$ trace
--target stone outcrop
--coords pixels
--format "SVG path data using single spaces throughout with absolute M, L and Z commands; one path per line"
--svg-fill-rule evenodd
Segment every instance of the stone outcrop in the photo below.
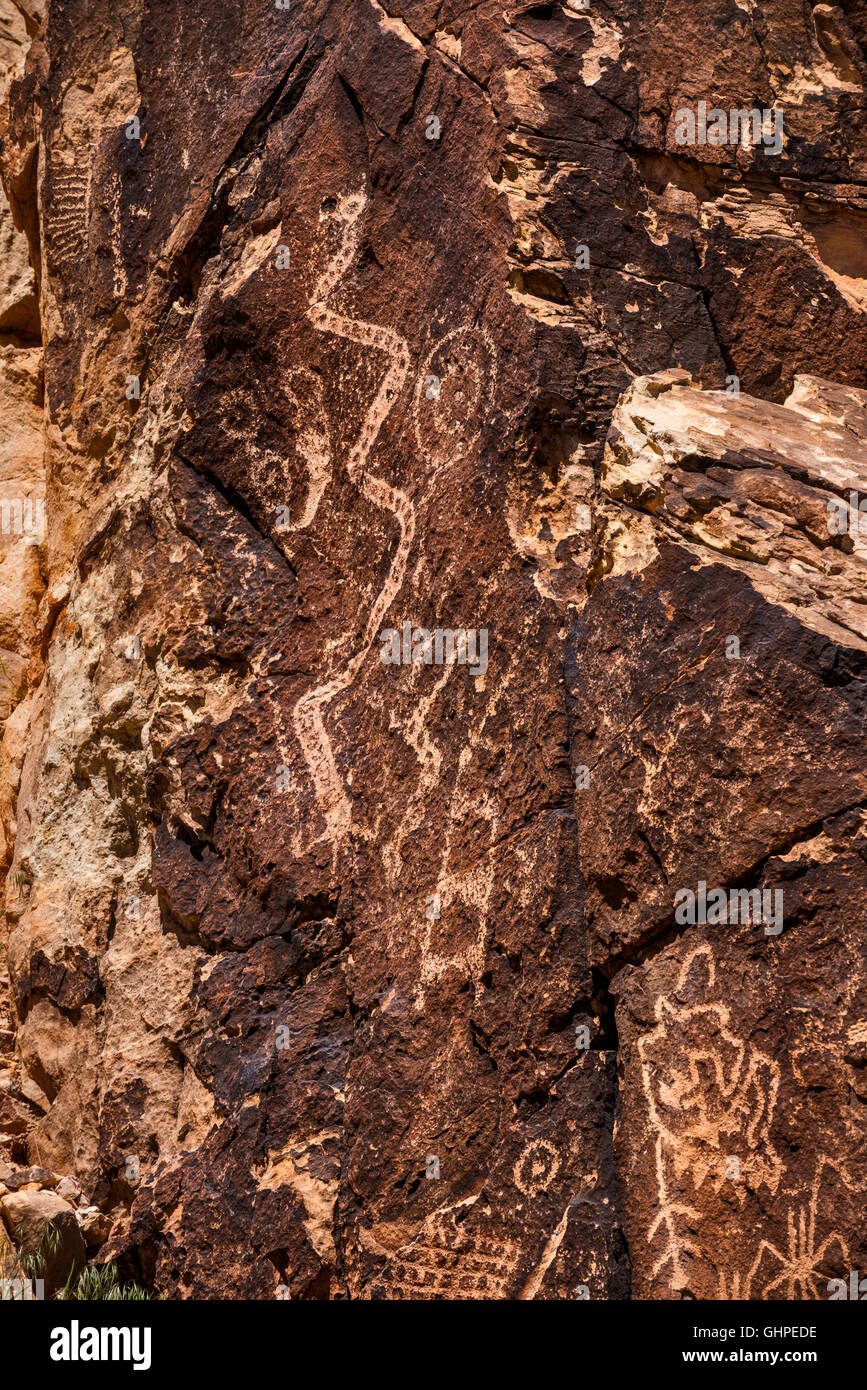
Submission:
M 23 877 L 9 874 L 17 828 L 16 811 L 18 787 L 25 753 L 33 687 L 38 683 L 40 663 L 37 648 L 40 605 L 45 586 L 44 559 L 45 468 L 44 463 L 42 349 L 36 278 L 25 233 L 15 222 L 5 193 L 0 186 L 0 470 L 0 869 L 7 897 L 22 893 Z M 7 958 L 9 932 L 6 917 L 0 926 L 0 1145 L 21 1159 L 27 1154 L 26 1136 L 39 1111 L 35 1089 L 14 1054 L 15 1016 L 8 985 Z M 4 100 L 12 82 L 22 74 L 29 46 L 24 16 L 10 0 L 2 0 L 0 7 L 0 100 Z
M 3 488 L 44 517 L 44 531 L 0 536 L 0 645 L 8 677 L 0 782 L 7 1020 L 0 1019 L 0 1142 L 16 1161 L 83 1184 L 89 1245 L 169 1298 L 813 1298 L 867 1260 L 859 1217 L 867 1181 L 864 994 L 864 545 L 849 494 L 867 486 L 866 30 L 862 10 L 764 0 L 745 8 L 435 0 L 293 0 L 292 5 L 123 0 L 0 0 L 3 63 L 0 348 Z M 780 143 L 679 144 L 678 113 L 699 105 L 781 111 Z M 772 910 L 702 921 L 713 889 Z
M 575 760 L 589 770 L 579 798 L 579 836 L 589 957 L 612 981 L 620 1046 L 619 1170 L 643 1177 L 625 1184 L 624 1210 L 635 1297 L 660 1298 L 686 1290 L 696 1298 L 826 1298 L 829 1266 L 864 1264 L 865 1147 L 864 1106 L 867 1090 L 865 1012 L 867 780 L 863 757 L 865 698 L 864 539 L 850 501 L 867 468 L 867 393 L 800 376 L 784 406 L 696 389 L 685 373 L 671 371 L 636 381 L 615 410 L 602 465 L 595 586 L 572 632 L 570 671 Z M 761 892 L 761 911 L 690 914 L 673 910 L 678 893 L 697 892 Z
M 101 1253 L 112 1233 L 114 1222 L 112 1216 L 89 1202 L 80 1181 L 73 1175 L 60 1176 L 40 1166 L 21 1168 L 0 1159 L 0 1301 L 54 1298 L 69 1286 L 72 1290 L 89 1261 L 98 1264 L 104 1263 Z

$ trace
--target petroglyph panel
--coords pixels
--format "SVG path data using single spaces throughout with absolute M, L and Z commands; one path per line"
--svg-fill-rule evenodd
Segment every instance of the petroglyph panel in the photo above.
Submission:
M 864 536 L 828 531 L 827 506 L 867 484 L 867 370 L 863 14 L 824 7 L 721 5 L 596 13 L 581 4 L 341 0 L 208 4 L 203 0 L 27 0 L 27 23 L 0 0 L 0 68 L 17 48 L 0 86 L 0 165 L 9 206 L 35 265 L 0 342 L 0 419 L 12 421 L 6 511 L 44 491 L 44 533 L 3 544 L 0 859 L 8 871 L 0 938 L 0 1150 L 78 1177 L 113 1228 L 101 1255 L 171 1297 L 219 1299 L 815 1300 L 851 1268 L 866 1270 L 864 1112 L 867 1096 Z M 711 103 L 785 105 L 782 148 L 677 145 L 674 116 L 699 93 Z M 783 896 L 782 932 L 674 919 L 673 895 L 698 883 Z M 383 631 L 485 635 L 485 661 L 383 659 Z
M 828 926 L 814 926 L 813 940 L 783 941 L 779 961 L 766 963 L 756 977 L 745 965 L 743 929 L 728 929 L 740 942 L 703 940 L 679 962 L 671 946 L 641 971 L 625 971 L 618 989 L 624 1005 L 617 1015 L 628 1058 L 620 1157 L 632 1150 L 654 1178 L 655 1198 L 632 1205 L 639 1285 L 649 1296 L 750 1299 L 827 1299 L 829 1280 L 846 1277 L 862 1261 L 865 1184 L 856 1161 L 863 1138 L 855 1117 L 847 1115 L 848 1085 L 842 1060 L 849 1010 L 862 993 L 854 958 L 863 948 L 864 922 L 850 920 L 849 1006 L 831 1028 L 841 1039 L 835 1068 L 831 1042 L 811 1053 L 812 1074 L 803 1047 L 787 1052 L 776 1044 L 792 1030 L 785 983 L 791 971 L 797 980 L 806 966 L 800 952 L 821 953 Z M 819 1146 L 836 1113 L 837 1153 L 833 1158 Z M 817 881 L 800 889 L 805 897 L 823 893 Z M 810 1144 L 802 1143 L 806 1114 L 811 1117 Z M 791 888 L 793 913 L 805 909 Z M 656 994 L 653 981 L 667 979 L 671 984 Z M 814 1033 L 823 1032 L 823 1021 L 813 1022 Z M 735 1022 L 734 1000 L 738 1001 L 740 1023 Z M 817 1067 L 823 1078 L 814 1092 Z

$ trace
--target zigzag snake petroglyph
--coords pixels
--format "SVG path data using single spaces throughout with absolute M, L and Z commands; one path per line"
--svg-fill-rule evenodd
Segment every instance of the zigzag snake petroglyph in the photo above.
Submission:
M 389 355 L 389 365 L 347 460 L 347 473 L 368 500 L 392 514 L 400 527 L 400 539 L 386 578 L 368 616 L 361 647 L 339 675 L 301 696 L 293 712 L 293 720 L 301 748 L 309 768 L 326 824 L 325 837 L 335 848 L 348 831 L 351 818 L 350 806 L 324 723 L 324 709 L 337 695 L 351 686 L 402 583 L 415 531 L 414 509 L 407 495 L 378 478 L 365 475 L 365 466 L 386 419 L 403 388 L 410 369 L 410 350 L 405 340 L 391 330 L 342 315 L 325 307 L 358 253 L 359 220 L 367 200 L 361 191 L 341 198 L 335 215 L 344 225 L 340 248 L 316 283 L 307 313 L 315 328 Z

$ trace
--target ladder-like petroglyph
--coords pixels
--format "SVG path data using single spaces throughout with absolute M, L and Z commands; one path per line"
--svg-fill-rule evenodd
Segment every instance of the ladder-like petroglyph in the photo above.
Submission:
M 46 212 L 46 243 L 51 261 L 58 270 L 70 269 L 75 265 L 84 247 L 89 219 L 91 183 L 90 168 L 60 165 L 51 170 L 51 196 Z
M 516 1243 L 464 1230 L 452 1215 L 434 1217 L 412 1243 L 398 1251 L 375 1281 L 373 1292 L 390 1299 L 500 1299 L 509 1297 L 521 1256 L 521 1247 Z
M 340 314 L 326 305 L 346 275 L 358 251 L 360 232 L 359 222 L 367 200 L 362 191 L 341 198 L 335 215 L 343 224 L 342 243 L 315 286 L 307 316 L 318 330 L 385 354 L 389 363 L 347 461 L 347 474 L 367 499 L 393 516 L 399 528 L 399 540 L 384 583 L 368 615 L 360 648 L 338 674 L 305 694 L 296 704 L 292 718 L 325 822 L 325 836 L 335 848 L 348 831 L 351 818 L 350 807 L 324 719 L 326 707 L 335 697 L 351 686 L 404 579 L 415 530 L 414 508 L 407 494 L 364 471 L 384 423 L 404 387 L 410 368 L 410 350 L 405 340 L 392 330 Z

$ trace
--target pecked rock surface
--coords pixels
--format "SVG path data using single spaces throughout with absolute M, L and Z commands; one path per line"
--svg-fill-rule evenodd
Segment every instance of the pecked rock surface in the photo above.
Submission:
M 862 754 L 867 672 L 861 523 L 857 510 L 840 536 L 832 524 L 867 468 L 867 393 L 800 376 L 784 406 L 697 389 L 684 372 L 637 379 L 615 410 L 600 474 L 596 584 L 571 633 L 569 673 L 575 762 L 589 769 L 578 798 L 580 859 L 586 888 L 585 923 L 590 961 L 611 980 L 619 1037 L 620 1104 L 615 1144 L 635 1297 L 826 1298 L 830 1268 L 865 1259 L 867 1032 L 865 1025 L 867 782 Z M 682 921 L 672 907 L 680 890 L 696 890 L 718 888 L 779 894 L 780 919 Z
M 19 682 L 4 736 L 0 818 L 8 847 L 5 907 L 10 1060 L 0 1103 L 0 1136 L 18 1159 L 78 1177 L 113 1229 L 101 1252 L 173 1298 L 811 1298 L 864 1261 L 864 1004 L 863 539 L 828 528 L 829 502 L 867 485 L 867 295 L 863 13 L 775 0 L 753 6 L 513 4 L 457 0 L 293 0 L 292 5 L 0 0 L 10 41 L 0 157 L 13 239 L 30 264 L 0 280 L 0 351 L 17 353 L 11 457 L 45 492 L 45 537 L 28 551 L 28 617 L 8 629 Z M 782 149 L 678 145 L 675 113 L 700 101 L 783 110 Z M 783 927 L 675 921 L 676 894 L 699 886 L 783 892 Z M 441 629 L 486 635 L 475 662 L 385 664 L 386 643 Z

